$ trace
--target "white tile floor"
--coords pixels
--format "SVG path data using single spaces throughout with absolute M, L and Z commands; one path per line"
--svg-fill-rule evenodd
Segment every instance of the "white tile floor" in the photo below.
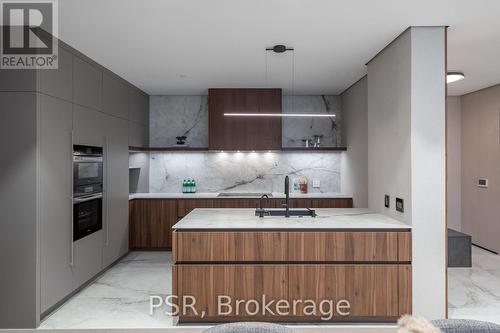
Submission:
M 472 258 L 473 264 L 472 268 L 448 268 L 449 280 L 449 318 L 458 318 L 473 319 L 494 322 L 500 324 L 500 256 L 491 253 L 473 246 Z
M 105 273 L 93 283 L 72 298 L 43 321 L 40 328 L 44 329 L 97 328 L 163 328 L 175 325 L 174 319 L 166 315 L 161 311 L 156 311 L 153 316 L 149 316 L 149 297 L 153 295 L 165 296 L 171 293 L 171 268 L 172 264 L 170 252 L 132 252 L 120 262 Z M 500 323 L 500 257 L 478 248 L 473 247 L 473 268 L 449 268 L 449 318 L 464 318 L 482 320 Z
M 41 323 L 40 328 L 45 329 L 62 328 L 66 329 L 87 328 L 159 328 L 173 326 L 174 322 L 172 317 L 166 315 L 160 311 L 156 311 L 153 316 L 149 316 L 149 308 L 150 296 L 156 295 L 164 297 L 171 293 L 171 269 L 172 265 L 171 252 L 131 252 L 121 261 L 86 288 L 73 297 L 61 307 L 49 316 Z

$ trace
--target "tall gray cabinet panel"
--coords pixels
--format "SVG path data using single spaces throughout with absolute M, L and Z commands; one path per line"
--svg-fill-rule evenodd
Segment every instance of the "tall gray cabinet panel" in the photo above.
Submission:
M 135 88 L 130 88 L 130 93 L 129 97 L 130 101 L 129 106 L 129 120 L 143 125 L 147 125 L 149 121 L 148 116 L 148 96 L 139 90 Z
M 71 102 L 73 98 L 73 55 L 62 47 L 59 47 L 58 62 L 58 70 L 43 70 L 39 71 L 38 79 L 39 81 L 39 90 L 46 94 L 57 97 Z
M 102 255 L 103 229 L 90 235 L 80 239 L 74 243 L 74 265 L 73 288 L 75 290 L 100 272 L 102 268 Z
M 107 267 L 128 251 L 128 201 L 129 179 L 128 160 L 129 156 L 128 145 L 128 122 L 122 119 L 109 116 L 106 120 L 107 129 L 106 134 L 105 177 L 106 192 L 105 197 L 106 201 L 104 225 L 103 267 Z
M 20 92 L 0 92 L 0 139 L 2 143 L 2 158 L 0 158 L 0 211 L 2 215 L 0 222 L 0 258 L 1 262 L 0 277 L 0 328 L 25 328 L 34 327 L 38 323 L 39 313 L 37 262 L 38 249 L 37 244 L 37 195 L 36 191 L 37 175 L 37 94 Z
M 121 80 L 112 76 L 111 74 L 103 73 L 103 111 L 108 114 L 125 119 L 128 119 L 128 115 L 129 101 L 127 97 L 129 92 L 129 86 L 127 85 Z
M 102 72 L 91 64 L 83 60 L 76 56 L 73 56 L 73 101 L 74 103 L 98 110 L 102 110 Z
M 41 272 L 41 312 L 44 312 L 61 300 L 72 291 L 72 270 L 70 265 L 72 240 L 71 228 L 72 220 L 71 182 L 72 172 L 71 164 L 72 154 L 71 138 L 72 124 L 72 104 L 40 93 L 40 172 L 43 176 L 40 180 L 40 240 L 41 262 L 40 266 Z
M 97 146 L 104 147 L 104 142 L 105 132 L 104 125 L 106 121 L 106 115 L 100 112 L 74 104 L 73 106 L 74 116 L 73 120 L 74 128 L 74 138 L 75 144 Z

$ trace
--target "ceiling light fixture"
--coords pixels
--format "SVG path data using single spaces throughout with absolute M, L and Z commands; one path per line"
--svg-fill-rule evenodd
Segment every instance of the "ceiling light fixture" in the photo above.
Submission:
M 466 77 L 465 76 L 463 72 L 455 71 L 450 71 L 448 72 L 447 73 L 447 83 L 451 83 L 462 80 Z
M 334 117 L 337 115 L 333 114 L 328 114 L 298 113 L 224 113 L 224 116 L 243 117 Z
M 335 114 L 323 113 L 264 113 L 244 113 L 232 112 L 230 113 L 224 113 L 224 116 L 241 117 L 320 117 L 331 118 L 336 116 Z M 292 74 L 292 111 L 295 106 L 294 97 L 293 93 L 295 88 L 295 74 L 294 47 L 289 47 L 279 44 L 272 47 L 266 47 L 265 81 L 265 85 L 267 89 L 268 74 L 267 67 L 267 54 L 269 50 L 276 53 L 283 53 L 287 51 L 292 51 L 292 66 L 291 70 Z

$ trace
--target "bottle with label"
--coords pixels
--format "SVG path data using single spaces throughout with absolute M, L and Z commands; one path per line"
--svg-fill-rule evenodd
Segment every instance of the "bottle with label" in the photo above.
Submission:
M 182 183 L 182 193 L 186 193 L 187 189 L 187 182 L 185 178 Z
M 192 179 L 188 179 L 188 193 L 193 193 L 193 183 Z
M 195 179 L 192 179 L 192 193 L 196 193 L 196 184 Z

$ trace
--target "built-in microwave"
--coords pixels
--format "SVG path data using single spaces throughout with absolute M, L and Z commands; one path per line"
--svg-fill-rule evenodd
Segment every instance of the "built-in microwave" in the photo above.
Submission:
M 103 180 L 103 151 L 102 147 L 75 145 L 73 155 L 73 170 L 74 188 L 80 187 L 93 184 L 102 184 Z

